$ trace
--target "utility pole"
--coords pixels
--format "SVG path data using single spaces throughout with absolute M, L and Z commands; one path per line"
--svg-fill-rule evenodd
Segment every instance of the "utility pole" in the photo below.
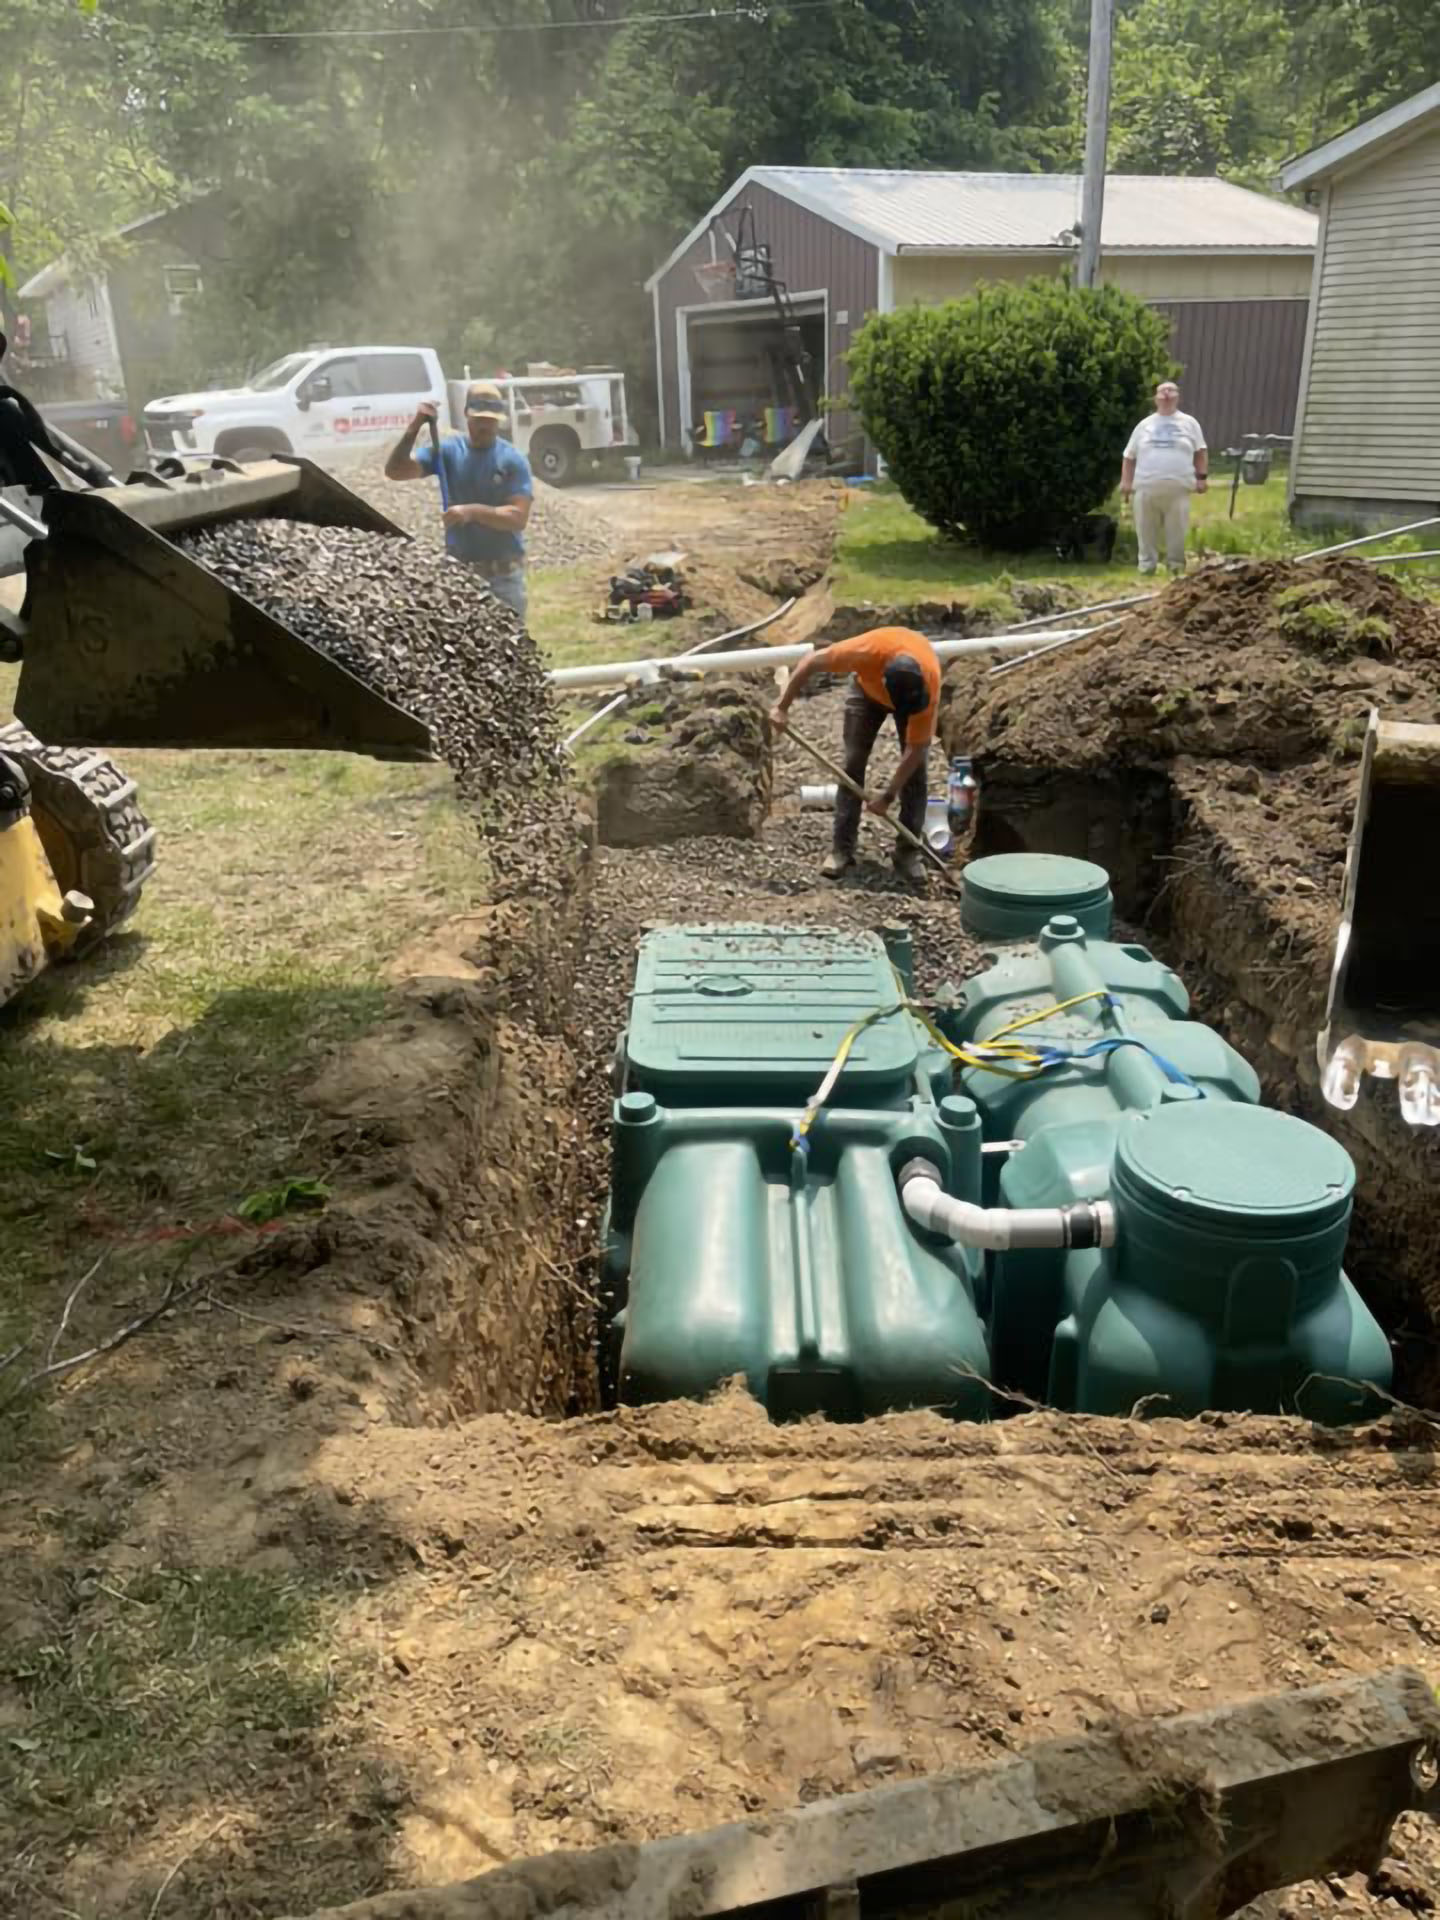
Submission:
M 1080 287 L 1093 287 L 1098 283 L 1105 182 L 1111 77 L 1114 0 L 1091 0 L 1091 14 L 1084 168 L 1081 209 L 1081 234 L 1077 278 Z

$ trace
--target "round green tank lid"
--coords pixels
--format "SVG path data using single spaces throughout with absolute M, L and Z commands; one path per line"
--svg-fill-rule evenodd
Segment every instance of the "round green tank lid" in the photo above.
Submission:
M 1048 921 L 1059 915 L 1072 915 L 1091 937 L 1104 938 L 1110 932 L 1112 905 L 1109 874 L 1102 867 L 1079 858 L 1041 853 L 992 855 L 969 863 L 962 874 L 962 923 L 973 935 L 1019 939 L 1036 937 Z
M 1116 1160 L 1117 1185 L 1156 1210 L 1193 1222 L 1243 1219 L 1251 1229 L 1263 1225 L 1266 1232 L 1311 1231 L 1346 1215 L 1351 1204 L 1355 1175 L 1349 1154 L 1326 1134 L 1293 1116 L 1267 1108 L 1212 1102 L 1165 1105 L 1135 1118 L 1122 1129 Z

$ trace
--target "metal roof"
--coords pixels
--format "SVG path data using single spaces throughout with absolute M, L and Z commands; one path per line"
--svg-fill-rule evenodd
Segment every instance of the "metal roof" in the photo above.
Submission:
M 1081 177 L 1075 174 L 971 173 L 757 166 L 749 169 L 646 283 L 652 286 L 705 231 L 711 219 L 752 184 L 765 186 L 889 253 L 1035 251 L 1071 247 L 1080 205 Z M 1316 245 L 1318 223 L 1314 213 L 1213 177 L 1108 175 L 1102 234 L 1103 252 L 1311 253 Z
M 1289 162 L 1282 171 L 1282 183 L 1288 189 L 1302 187 L 1329 176 L 1356 160 L 1365 164 L 1422 133 L 1440 113 L 1440 83 L 1436 83 Z

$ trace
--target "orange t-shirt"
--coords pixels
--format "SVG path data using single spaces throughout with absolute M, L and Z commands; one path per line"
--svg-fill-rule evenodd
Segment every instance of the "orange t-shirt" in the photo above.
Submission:
M 906 746 L 927 744 L 934 738 L 941 680 L 941 664 L 929 642 L 919 633 L 898 626 L 875 629 L 831 645 L 827 652 L 826 671 L 852 672 L 867 697 L 893 711 L 893 705 L 884 683 L 884 671 L 894 659 L 905 654 L 914 660 L 922 673 L 929 697 L 925 708 L 909 717 L 906 726 Z

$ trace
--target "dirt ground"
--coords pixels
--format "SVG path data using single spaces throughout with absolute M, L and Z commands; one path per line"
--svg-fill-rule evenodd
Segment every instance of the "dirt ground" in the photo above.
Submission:
M 891 835 L 867 821 L 857 875 L 829 890 L 816 879 L 829 820 L 798 809 L 799 785 L 823 778 L 793 740 L 775 754 L 771 816 L 755 838 L 695 836 L 666 846 L 589 848 L 577 834 L 544 899 L 509 898 L 455 920 L 398 958 L 385 1022 L 306 1069 L 307 1103 L 333 1179 L 330 1206 L 223 1255 L 157 1331 L 65 1383 L 0 1477 L 0 1826 L 13 1841 L 0 1868 L 0 1912 L 115 1920 L 303 1915 L 397 1887 L 441 1885 L 542 1851 L 651 1837 L 1013 1752 L 1035 1738 L 1406 1663 L 1426 1670 L 1440 1635 L 1434 1464 L 1440 1424 L 1414 1416 L 1342 1436 L 1275 1419 L 1102 1422 L 1034 1413 L 982 1429 L 915 1414 L 860 1426 L 771 1427 L 748 1397 L 609 1414 L 596 1411 L 591 1263 L 605 1178 L 608 1067 L 643 922 L 687 917 L 913 924 L 922 990 L 971 970 L 979 957 L 938 881 L 908 890 L 890 874 Z M 750 488 L 698 487 L 626 495 L 615 552 L 700 541 L 718 575 L 702 619 L 735 621 L 817 567 L 802 620 L 818 619 L 836 508 L 796 488 L 757 541 Z M 1318 1883 L 1257 1904 L 1255 1919 L 1431 1912 L 1440 1901 L 1440 1851 L 1428 1826 L 1403 1821 L 1381 1880 Z M 829 689 L 798 705 L 797 725 L 832 750 L 839 742 L 839 694 Z

